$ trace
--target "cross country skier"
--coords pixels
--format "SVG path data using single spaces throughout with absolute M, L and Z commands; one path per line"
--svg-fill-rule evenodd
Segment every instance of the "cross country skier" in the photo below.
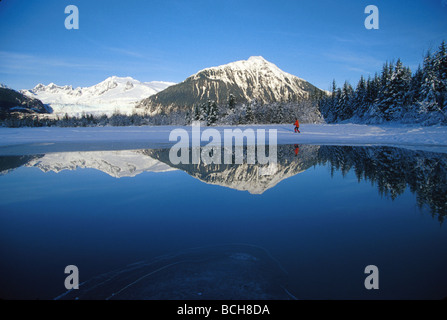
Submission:
M 295 126 L 295 130 L 294 128 L 295 132 L 296 134 L 297 132 L 300 133 L 299 126 L 299 122 L 297 118 L 296 119 L 296 120 L 294 124 Z

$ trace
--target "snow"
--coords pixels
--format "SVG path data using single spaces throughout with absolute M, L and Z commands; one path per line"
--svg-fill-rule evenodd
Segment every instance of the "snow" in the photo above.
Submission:
M 284 86 L 287 86 L 298 95 L 307 96 L 307 92 L 303 89 L 303 85 L 306 81 L 293 75 L 283 71 L 274 64 L 266 60 L 260 56 L 253 56 L 246 60 L 242 60 L 219 66 L 204 69 L 187 78 L 197 80 L 201 78 L 205 72 L 208 79 L 222 81 L 231 86 L 234 85 L 243 90 L 245 99 L 251 100 L 249 92 L 253 91 L 254 96 L 259 100 L 262 96 L 261 91 L 265 88 L 269 88 L 268 93 L 274 101 L 287 101 L 290 97 L 284 96 Z
M 69 85 L 63 86 L 59 86 L 53 83 L 48 85 L 38 84 L 33 90 L 22 90 L 21 92 L 27 96 L 41 100 L 44 104 L 48 104 L 54 109 L 54 115 L 62 116 L 66 114 L 78 116 L 83 113 L 99 115 L 104 114 L 112 114 L 115 110 L 119 110 L 120 112 L 130 114 L 133 110 L 135 103 L 157 93 L 175 83 L 157 81 L 149 82 L 141 82 L 130 77 L 121 77 L 113 76 L 91 87 L 75 88 Z
M 29 167 L 36 167 L 40 169 L 44 172 L 52 171 L 58 173 L 64 170 L 76 170 L 80 168 L 91 168 L 102 171 L 111 176 L 116 178 L 129 177 L 134 177 L 143 172 L 165 172 L 175 170 L 167 165 L 155 159 L 142 155 L 140 151 L 136 150 L 122 150 L 120 151 L 111 151 L 77 152 L 51 153 L 47 154 L 40 158 L 33 159 L 25 165 Z
M 126 150 L 170 147 L 174 143 L 169 141 L 169 133 L 176 128 L 182 128 L 190 132 L 192 127 L 164 126 L 142 127 L 98 127 L 76 128 L 0 128 L 0 155 L 27 154 L 74 151 Z M 346 145 L 383 145 L 438 152 L 447 153 L 447 126 L 420 127 L 404 125 L 387 126 L 383 125 L 329 124 L 304 124 L 300 126 L 301 134 L 294 134 L 292 125 L 254 125 L 237 127 L 243 130 L 248 128 L 257 129 L 278 129 L 278 144 Z M 225 128 L 226 130 L 235 127 L 212 127 L 220 132 L 223 138 Z M 202 132 L 207 127 L 201 127 Z
M 213 67 L 207 68 L 202 70 L 197 73 L 198 74 L 204 71 L 211 70 L 218 71 L 222 70 L 229 69 L 237 71 L 245 71 L 250 70 L 254 71 L 259 70 L 268 70 L 272 72 L 275 76 L 279 78 L 284 76 L 289 77 L 297 78 L 300 80 L 304 81 L 304 80 L 293 75 L 283 71 L 274 64 L 268 61 L 261 56 L 251 56 L 246 60 L 242 60 L 229 63 L 224 65 Z

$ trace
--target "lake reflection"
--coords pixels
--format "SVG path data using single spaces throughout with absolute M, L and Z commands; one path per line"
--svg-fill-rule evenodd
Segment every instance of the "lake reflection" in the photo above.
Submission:
M 316 146 L 312 145 L 281 145 L 277 147 L 277 165 L 241 164 L 185 164 L 173 165 L 169 159 L 169 149 L 156 149 L 55 153 L 31 156 L 0 156 L 0 174 L 5 174 L 18 167 L 36 167 L 45 172 L 60 172 L 64 170 L 74 170 L 84 168 L 93 168 L 104 172 L 116 178 L 125 177 L 133 177 L 144 172 L 165 172 L 175 170 L 181 170 L 205 183 L 218 185 L 255 194 L 261 194 L 274 187 L 283 180 L 298 174 L 316 165 L 329 165 L 332 173 L 339 171 L 344 175 L 352 170 L 359 181 L 366 180 L 376 186 L 380 194 L 394 199 L 400 195 L 408 188 L 417 196 L 418 206 L 428 206 L 433 214 L 442 222 L 447 213 L 447 154 L 418 151 L 389 147 Z
M 447 258 L 443 252 L 447 237 L 443 223 L 447 212 L 447 155 L 392 147 L 349 146 L 282 145 L 277 148 L 277 164 L 185 164 L 173 165 L 169 160 L 169 149 L 72 152 L 19 156 L 0 156 L 0 298 L 49 299 L 56 298 L 117 299 L 440 299 L 447 296 Z M 80 290 L 65 294 L 63 269 L 70 264 L 78 265 L 84 286 Z M 380 268 L 380 290 L 369 291 L 364 288 L 364 267 L 372 263 Z

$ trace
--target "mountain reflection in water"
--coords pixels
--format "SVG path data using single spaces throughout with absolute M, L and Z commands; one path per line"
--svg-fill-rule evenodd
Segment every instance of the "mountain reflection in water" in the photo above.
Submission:
M 29 156 L 0 156 L 0 173 L 5 174 L 19 167 L 36 167 L 45 172 L 59 172 L 63 170 L 75 170 L 81 168 L 94 168 L 117 178 L 132 177 L 144 172 L 164 172 L 174 170 L 181 170 L 193 177 L 206 183 L 222 186 L 255 194 L 261 194 L 274 187 L 283 180 L 298 174 L 316 165 L 328 165 L 333 173 L 339 170 L 344 175 L 353 170 L 358 180 L 367 180 L 377 187 L 380 194 L 394 200 L 408 188 L 416 195 L 417 202 L 420 207 L 427 206 L 433 215 L 442 223 L 447 213 L 447 154 L 436 153 L 389 147 L 290 145 L 279 145 L 277 149 L 277 164 L 262 165 L 242 163 L 244 164 L 183 164 L 173 165 L 169 160 L 169 149 L 156 149 L 134 150 L 54 153 L 50 154 Z

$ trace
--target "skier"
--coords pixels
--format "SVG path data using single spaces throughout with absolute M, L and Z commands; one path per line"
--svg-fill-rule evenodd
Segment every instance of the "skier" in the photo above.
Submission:
M 295 130 L 294 128 L 295 132 L 296 134 L 297 132 L 300 133 L 299 126 L 299 122 L 297 118 L 296 119 L 296 120 L 294 124 L 295 126 Z
M 294 146 L 295 150 L 295 156 L 298 156 L 299 150 L 299 145 L 295 144 Z

